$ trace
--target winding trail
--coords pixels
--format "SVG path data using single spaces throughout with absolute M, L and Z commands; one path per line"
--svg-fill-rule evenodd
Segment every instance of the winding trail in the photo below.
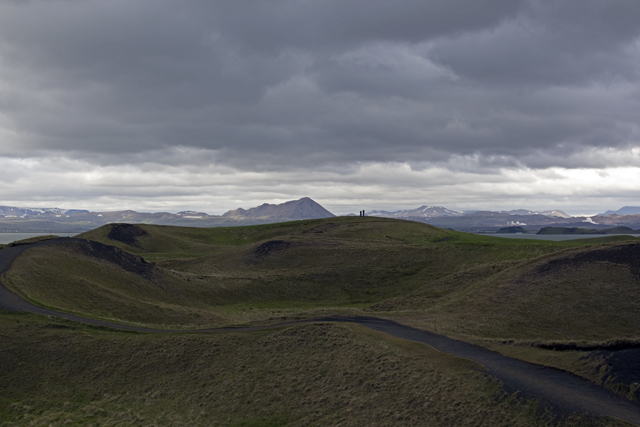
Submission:
M 263 326 L 216 328 L 193 330 L 165 330 L 124 325 L 112 322 L 82 317 L 37 306 L 8 290 L 0 280 L 0 307 L 10 311 L 24 311 L 81 322 L 93 325 L 146 333 L 227 332 L 253 331 L 276 328 L 314 322 L 352 322 L 396 337 L 426 344 L 442 352 L 477 362 L 486 368 L 486 373 L 503 382 L 506 391 L 513 392 L 518 391 L 522 397 L 539 399 L 544 405 L 549 406 L 562 413 L 584 413 L 595 416 L 610 416 L 640 426 L 640 404 L 623 399 L 605 388 L 597 385 L 573 374 L 554 368 L 545 367 L 505 356 L 487 349 L 430 332 L 409 327 L 389 320 L 371 317 L 328 317 L 289 322 Z M 72 238 L 61 238 L 2 248 L 0 252 L 0 275 L 4 274 L 11 266 L 14 260 L 27 249 L 35 247 L 58 245 L 80 240 Z

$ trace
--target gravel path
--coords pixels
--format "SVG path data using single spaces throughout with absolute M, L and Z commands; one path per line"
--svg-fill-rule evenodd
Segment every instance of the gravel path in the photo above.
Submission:
M 487 349 L 430 332 L 409 327 L 384 319 L 369 317 L 330 317 L 290 322 L 264 326 L 229 328 L 215 328 L 186 331 L 182 330 L 165 330 L 131 326 L 95 319 L 81 317 L 40 307 L 29 302 L 8 290 L 0 280 L 0 307 L 12 311 L 24 311 L 76 321 L 94 325 L 132 331 L 155 333 L 252 331 L 313 322 L 329 321 L 336 322 L 354 322 L 371 329 L 389 334 L 396 337 L 430 345 L 440 351 L 477 362 L 485 367 L 488 374 L 503 382 L 506 390 L 510 392 L 518 391 L 522 397 L 539 399 L 543 404 L 549 406 L 562 413 L 584 413 L 596 416 L 608 416 L 617 418 L 640 426 L 640 405 L 617 396 L 608 390 L 568 372 L 533 364 L 505 356 Z M 80 240 L 71 238 L 60 238 L 29 244 L 6 247 L 0 251 L 0 275 L 6 272 L 17 257 L 30 247 L 57 245 Z

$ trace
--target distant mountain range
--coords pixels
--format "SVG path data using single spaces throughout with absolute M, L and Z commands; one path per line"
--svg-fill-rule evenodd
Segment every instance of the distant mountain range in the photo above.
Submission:
M 5 206 L 0 206 L 0 232 L 18 231 L 27 232 L 82 232 L 109 223 L 142 223 L 183 226 L 202 227 L 236 226 L 330 217 L 334 215 L 312 199 L 306 197 L 280 204 L 265 204 L 248 209 L 240 208 L 226 212 L 222 215 L 213 215 L 196 211 L 145 213 L 130 210 L 110 212 L 92 212 L 87 210 L 48 208 L 24 208 Z M 410 220 L 424 222 L 440 227 L 473 232 L 493 232 L 506 227 L 520 227 L 530 232 L 536 232 L 542 227 L 583 227 L 587 225 L 595 230 L 623 226 L 635 229 L 640 228 L 640 207 L 627 206 L 615 211 L 610 211 L 591 217 L 573 217 L 559 210 L 536 211 L 523 209 L 518 209 L 507 211 L 468 211 L 454 210 L 439 206 L 424 205 L 415 209 L 392 211 L 375 210 L 366 212 L 367 216 L 372 216 Z
M 407 218 L 411 217 L 418 218 L 433 218 L 445 216 L 461 216 L 466 213 L 462 211 L 452 210 L 438 206 L 422 206 L 412 210 L 401 210 L 393 212 L 373 210 L 368 213 L 368 215 L 372 216 L 394 218 Z
M 336 216 L 308 197 L 301 199 L 287 202 L 277 205 L 267 203 L 247 210 L 240 208 L 226 212 L 222 217 L 226 218 L 230 218 L 238 220 L 257 219 L 302 219 L 325 218 Z
M 616 211 L 610 211 L 612 210 L 607 211 L 602 214 L 598 214 L 601 215 L 633 215 L 640 214 L 640 207 L 638 206 L 626 206 L 622 208 L 621 208 Z
M 552 218 L 571 218 L 573 217 L 559 210 L 541 211 L 534 211 L 522 209 L 507 211 L 468 211 L 452 210 L 439 206 L 422 206 L 418 208 L 410 210 L 401 210 L 392 212 L 386 211 L 377 211 L 375 210 L 368 213 L 372 216 L 394 218 L 428 218 L 426 219 L 445 217 L 461 217 L 469 215 L 487 215 L 495 217 L 495 214 L 502 214 L 512 216 L 525 216 L 540 215 Z M 455 222 L 456 220 L 450 220 Z
M 528 210 L 522 209 L 516 209 L 518 210 L 504 211 L 500 211 L 500 213 L 506 213 L 512 215 L 542 215 L 550 217 L 571 218 L 573 217 L 560 210 L 535 211 Z
M 0 232 L 83 232 L 108 223 L 142 223 L 183 226 L 202 227 L 236 226 L 279 222 L 291 220 L 322 218 L 335 216 L 310 198 L 304 198 L 279 204 L 266 204 L 246 210 L 241 208 L 227 212 L 222 215 L 210 215 L 206 213 L 193 211 L 184 211 L 173 214 L 168 212 L 150 213 L 138 212 L 130 210 L 107 212 L 93 212 L 86 210 L 50 208 L 25 208 L 5 206 L 0 206 Z
M 522 209 L 518 209 L 507 211 L 467 211 L 453 210 L 438 206 L 422 206 L 417 209 L 393 211 L 371 211 L 369 215 L 382 217 L 404 219 L 418 221 L 445 228 L 474 232 L 495 232 L 502 228 L 509 227 L 522 227 L 526 230 L 536 232 L 539 228 L 548 226 L 565 227 L 580 227 L 586 224 L 597 229 L 605 228 L 613 226 L 624 226 L 636 228 L 640 227 L 640 215 L 621 214 L 618 212 L 632 212 L 635 208 L 640 212 L 640 208 L 626 207 L 619 210 L 612 214 L 607 213 L 591 217 L 582 216 L 578 217 L 573 217 L 560 210 L 537 211 Z

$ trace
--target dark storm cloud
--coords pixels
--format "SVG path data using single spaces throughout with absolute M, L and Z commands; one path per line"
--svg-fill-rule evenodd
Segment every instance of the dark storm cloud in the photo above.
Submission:
M 391 2 L 387 0 L 327 1 L 280 1 L 267 2 L 224 2 L 220 5 L 204 7 L 223 31 L 253 50 L 277 52 L 285 48 L 293 48 L 315 51 L 325 49 L 332 51 L 346 49 L 374 41 L 387 41 L 417 43 L 440 36 L 451 35 L 489 28 L 499 23 L 505 18 L 516 14 L 522 1 L 488 0 L 481 3 L 473 0 L 460 0 L 456 1 L 438 0 L 423 1 L 415 0 Z
M 24 157 L 52 152 L 104 164 L 155 162 L 190 164 L 221 163 L 248 171 L 335 167 L 349 169 L 356 162 L 406 162 L 417 165 L 448 162 L 454 156 L 472 156 L 487 167 L 598 166 L 589 149 L 623 149 L 637 145 L 640 136 L 637 114 L 640 110 L 639 73 L 640 4 L 635 1 L 369 1 L 271 1 L 267 2 L 111 1 L 35 1 L 0 3 L 0 128 L 3 132 L 2 155 Z M 171 147 L 192 147 L 194 155 Z
M 502 85 L 511 83 L 520 86 L 559 85 L 577 85 L 600 80 L 605 82 L 617 79 L 629 79 L 637 81 L 639 74 L 636 40 L 640 33 L 637 17 L 640 12 L 640 3 L 631 1 L 588 1 L 578 2 L 561 1 L 557 2 L 534 2 L 526 6 L 516 19 L 505 21 L 491 30 L 469 33 L 442 41 L 432 50 L 433 58 L 450 67 L 459 75 L 475 80 Z

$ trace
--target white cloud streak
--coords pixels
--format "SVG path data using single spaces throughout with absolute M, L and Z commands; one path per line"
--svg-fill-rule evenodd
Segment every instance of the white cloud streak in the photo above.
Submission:
M 224 165 L 211 164 L 205 167 L 173 166 L 163 163 L 108 165 L 100 166 L 78 159 L 46 157 L 42 158 L 0 158 L 0 190 L 5 196 L 5 204 L 40 207 L 87 208 L 94 210 L 128 210 L 134 203 L 138 210 L 175 212 L 190 209 L 220 214 L 230 209 L 258 205 L 265 201 L 280 202 L 309 195 L 337 214 L 344 214 L 361 209 L 390 209 L 409 208 L 424 204 L 441 204 L 460 209 L 509 209 L 515 206 L 543 209 L 559 208 L 580 213 L 612 200 L 633 201 L 640 189 L 640 168 L 627 166 L 601 169 L 532 168 L 486 168 L 478 164 L 478 158 L 458 158 L 452 162 L 415 170 L 408 163 L 362 163 L 348 170 L 330 170 L 271 172 L 256 172 L 237 170 Z M 628 152 L 627 156 L 640 160 L 640 151 L 635 149 Z

